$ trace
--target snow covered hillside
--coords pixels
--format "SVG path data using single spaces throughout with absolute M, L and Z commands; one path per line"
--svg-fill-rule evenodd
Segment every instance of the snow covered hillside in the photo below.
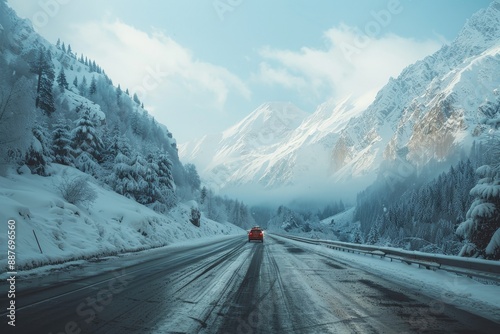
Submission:
M 378 93 L 373 102 L 349 97 L 341 101 L 331 100 L 319 106 L 315 112 L 307 117 L 293 129 L 294 122 L 287 122 L 286 131 L 277 131 L 278 135 L 271 141 L 262 143 L 256 139 L 262 137 L 267 138 L 267 128 L 252 128 L 257 130 L 244 146 L 239 140 L 225 141 L 222 134 L 181 145 L 180 153 L 183 158 L 198 164 L 204 180 L 226 191 L 252 185 L 268 190 L 285 189 L 284 193 L 300 193 L 307 189 L 309 195 L 321 188 L 320 194 L 343 184 L 354 193 L 362 189 L 372 182 L 383 161 L 404 161 L 419 170 L 431 161 L 451 161 L 463 148 L 466 152 L 473 142 L 483 140 L 498 130 L 500 97 L 500 4 L 495 2 L 471 17 L 457 37 L 451 44 L 443 46 L 439 51 L 408 67 L 396 78 L 392 78 Z M 254 116 L 249 117 L 238 124 L 237 128 L 245 128 L 244 122 L 252 124 Z M 279 107 L 273 110 L 277 119 L 286 118 Z M 287 115 L 294 115 L 291 111 L 287 110 Z M 252 114 L 258 116 L 259 109 Z
M 0 242 L 5 245 L 7 241 L 7 220 L 15 221 L 17 260 L 17 268 L 24 269 L 49 264 L 157 247 L 186 239 L 245 232 L 241 229 L 228 223 L 223 212 L 219 214 L 221 224 L 204 217 L 203 207 L 197 205 L 200 189 L 199 177 L 193 165 L 183 165 L 179 159 L 176 141 L 165 125 L 159 124 L 147 111 L 135 93 L 114 83 L 98 64 L 59 40 L 53 45 L 36 33 L 30 21 L 19 18 L 6 2 L 0 1 L 0 193 L 2 228 Z M 6 251 L 0 257 L 3 264 L 7 261 L 7 255 Z
M 19 270 L 50 264 L 66 262 L 72 260 L 87 259 L 163 246 L 179 241 L 209 236 L 231 234 L 245 234 L 244 230 L 229 223 L 223 224 L 209 220 L 202 216 L 200 227 L 191 224 L 191 208 L 195 203 L 180 203 L 166 215 L 158 213 L 134 201 L 102 187 L 95 179 L 90 180 L 90 186 L 96 193 L 95 201 L 76 205 L 67 202 L 60 193 L 60 185 L 65 178 L 90 177 L 74 168 L 54 164 L 50 178 L 37 175 L 10 173 L 8 177 L 0 177 L 0 201 L 2 205 L 2 218 L 15 220 L 17 259 L 17 266 Z M 7 245 L 7 224 L 3 223 L 0 235 L 0 244 Z M 7 252 L 1 252 L 0 263 L 6 263 Z M 36 237 L 40 244 L 40 249 L 37 244 Z

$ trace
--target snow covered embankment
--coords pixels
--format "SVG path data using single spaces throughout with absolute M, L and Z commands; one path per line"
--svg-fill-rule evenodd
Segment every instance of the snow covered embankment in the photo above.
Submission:
M 76 169 L 54 164 L 53 176 L 47 177 L 29 174 L 19 175 L 14 172 L 5 177 L 0 177 L 0 216 L 2 220 L 0 235 L 0 245 L 7 245 L 7 221 L 11 219 L 15 221 L 16 233 L 16 265 L 18 270 L 28 269 L 45 265 L 65 262 L 78 259 L 85 259 L 158 247 L 184 240 L 192 239 L 219 234 L 244 234 L 243 230 L 231 224 L 222 224 L 206 219 L 202 216 L 201 227 L 196 227 L 189 220 L 192 208 L 184 204 L 179 204 L 167 214 L 163 215 L 133 201 L 95 184 L 89 179 L 90 184 L 97 194 L 97 198 L 90 206 L 80 205 L 76 206 L 65 201 L 58 190 L 65 173 L 70 177 L 87 176 Z M 6 249 L 0 253 L 0 265 L 6 269 L 7 255 Z M 40 250 L 36 238 L 40 244 Z

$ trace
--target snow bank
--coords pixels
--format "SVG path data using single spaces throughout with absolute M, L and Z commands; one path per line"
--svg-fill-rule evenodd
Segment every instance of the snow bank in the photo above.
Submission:
M 15 221 L 16 231 L 16 265 L 19 270 L 27 269 L 49 264 L 55 264 L 73 260 L 91 258 L 158 247 L 184 240 L 209 236 L 245 233 L 243 230 L 231 224 L 221 224 L 202 217 L 201 226 L 197 227 L 190 223 L 191 205 L 180 204 L 165 215 L 156 212 L 127 198 L 99 186 L 90 178 L 91 186 L 97 193 L 97 200 L 87 207 L 83 205 L 76 206 L 65 201 L 57 190 L 64 172 L 70 177 L 79 176 L 89 176 L 73 168 L 54 164 L 52 176 L 44 177 L 29 174 L 19 175 L 13 172 L 7 177 L 0 177 L 1 228 L 0 235 L 0 244 L 5 245 L 7 241 L 7 221 L 11 219 Z M 7 251 L 0 252 L 0 264 L 6 269 Z M 36 237 L 40 244 L 39 248 Z
M 406 287 L 411 291 L 425 295 L 434 299 L 436 310 L 443 308 L 448 304 L 497 322 L 500 317 L 500 285 L 484 283 L 474 279 L 441 270 L 432 271 L 420 268 L 415 265 L 410 265 L 400 262 L 392 262 L 388 259 L 338 251 L 318 245 L 313 245 L 289 239 L 285 239 L 287 243 L 295 244 L 310 251 L 334 258 L 349 265 Z M 475 259 L 468 259 L 472 261 L 486 261 Z M 277 239 L 282 237 L 272 236 Z

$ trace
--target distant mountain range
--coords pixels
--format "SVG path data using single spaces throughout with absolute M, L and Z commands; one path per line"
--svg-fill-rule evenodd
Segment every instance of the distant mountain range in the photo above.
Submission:
M 497 131 L 500 118 L 500 2 L 493 2 L 490 6 L 473 15 L 452 43 L 444 46 L 435 53 L 405 68 L 396 79 L 392 78 L 378 93 L 374 101 L 367 107 L 359 100 L 349 97 L 341 101 L 330 100 L 322 104 L 311 114 L 305 113 L 289 103 L 265 103 L 240 122 L 222 133 L 204 137 L 178 146 L 182 161 L 195 163 L 205 183 L 224 192 L 244 195 L 245 190 L 266 190 L 262 194 L 275 192 L 286 195 L 303 193 L 304 189 L 317 190 L 318 194 L 335 189 L 340 184 L 347 185 L 350 190 L 360 189 L 375 178 L 382 162 L 401 160 L 419 169 L 431 161 L 449 161 L 463 149 L 467 150 L 473 141 L 487 138 L 491 131 Z

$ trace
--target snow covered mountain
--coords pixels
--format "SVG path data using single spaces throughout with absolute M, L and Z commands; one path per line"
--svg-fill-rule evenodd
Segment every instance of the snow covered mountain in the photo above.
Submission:
M 282 144 L 301 123 L 308 114 L 289 103 L 264 103 L 240 122 L 219 134 L 208 135 L 197 141 L 179 146 L 179 153 L 183 159 L 194 163 L 203 170 L 203 175 L 207 183 L 218 188 L 233 185 L 241 185 L 253 182 L 255 177 L 263 177 L 266 170 L 265 166 L 279 150 L 287 150 Z
M 333 172 L 344 176 L 358 172 L 365 173 L 378 166 L 383 159 L 393 160 L 399 158 L 405 159 L 417 167 L 424 165 L 432 159 L 440 161 L 445 160 L 463 146 L 467 147 L 473 140 L 485 135 L 497 121 L 500 116 L 496 110 L 500 102 L 499 90 L 500 84 L 500 3 L 494 2 L 487 8 L 475 14 L 467 23 L 455 41 L 422 60 L 406 68 L 397 79 L 392 79 L 377 95 L 375 100 L 360 117 L 350 120 L 349 124 L 341 131 L 340 138 L 333 148 L 336 166 Z M 375 162 L 370 166 L 363 164 L 367 159 Z
M 341 101 L 330 100 L 319 106 L 315 112 L 306 117 L 296 112 L 294 107 L 285 108 L 276 104 L 264 105 L 234 127 L 222 133 L 179 146 L 181 159 L 196 163 L 205 182 L 222 190 L 237 190 L 244 186 L 256 185 L 267 190 L 283 189 L 300 191 L 304 189 L 327 189 L 346 182 L 352 185 L 354 180 L 358 180 L 361 187 L 374 178 L 382 162 L 400 160 L 419 168 L 432 160 L 447 161 L 463 148 L 467 149 L 473 141 L 487 137 L 490 131 L 496 131 L 500 117 L 500 4 L 494 1 L 489 7 L 478 12 L 470 18 L 456 39 L 433 54 L 403 70 L 397 79 L 391 78 L 368 106 L 363 100 L 348 97 Z M 272 121 L 261 127 L 255 120 L 261 118 L 263 107 L 269 112 L 265 115 Z M 270 125 L 283 124 L 275 129 Z M 244 132 L 251 127 L 251 135 Z M 281 124 L 282 119 L 289 120 Z

